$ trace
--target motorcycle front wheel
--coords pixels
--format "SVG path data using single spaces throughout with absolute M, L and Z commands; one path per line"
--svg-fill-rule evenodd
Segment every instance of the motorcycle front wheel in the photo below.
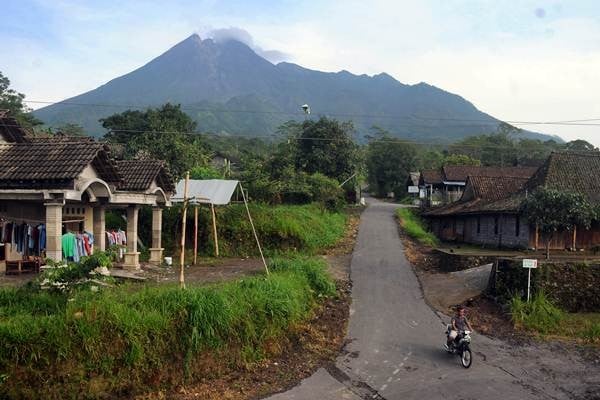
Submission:
M 462 351 L 461 356 L 461 363 L 464 368 L 468 368 L 471 366 L 472 360 L 472 354 L 470 348 L 466 348 Z

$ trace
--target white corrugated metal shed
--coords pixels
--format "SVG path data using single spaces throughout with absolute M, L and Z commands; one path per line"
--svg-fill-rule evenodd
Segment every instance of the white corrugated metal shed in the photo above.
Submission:
M 210 179 L 212 180 L 189 180 L 188 191 L 188 198 L 190 203 L 201 203 L 219 205 L 225 205 L 231 203 L 231 198 L 237 187 L 240 181 L 234 180 Z M 170 198 L 173 203 L 182 203 L 183 201 L 185 180 L 180 180 L 176 186 L 176 194 Z

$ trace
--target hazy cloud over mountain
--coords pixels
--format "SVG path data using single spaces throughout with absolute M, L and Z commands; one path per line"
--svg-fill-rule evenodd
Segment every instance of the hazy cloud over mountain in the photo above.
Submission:
M 260 56 L 275 64 L 284 61 L 289 61 L 293 58 L 288 54 L 278 50 L 263 50 L 260 46 L 256 45 L 252 36 L 248 31 L 238 27 L 230 27 L 226 28 L 214 29 L 208 32 L 207 36 L 218 42 L 225 42 L 229 40 L 235 40 L 244 43 L 256 52 Z

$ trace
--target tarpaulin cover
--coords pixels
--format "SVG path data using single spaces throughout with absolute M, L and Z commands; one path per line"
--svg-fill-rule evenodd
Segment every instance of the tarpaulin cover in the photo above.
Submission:
M 218 205 L 225 205 L 230 203 L 233 194 L 240 181 L 234 180 L 228 180 L 212 179 L 210 180 L 189 180 L 188 191 L 188 198 L 190 203 L 202 203 Z M 183 201 L 185 180 L 180 180 L 176 186 L 176 194 L 170 198 L 173 203 L 182 203 Z

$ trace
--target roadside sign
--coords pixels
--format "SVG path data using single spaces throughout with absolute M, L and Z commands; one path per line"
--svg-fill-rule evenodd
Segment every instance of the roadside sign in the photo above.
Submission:
M 538 264 L 538 260 L 536 259 L 523 259 L 523 268 L 527 268 L 528 270 L 527 294 L 527 300 L 529 303 L 530 297 L 530 291 L 531 273 L 531 269 L 533 269 L 537 268 Z
M 419 187 L 417 186 L 408 186 L 408 193 L 419 193 Z
M 523 268 L 529 268 L 529 269 L 533 268 L 537 268 L 538 260 L 536 259 L 523 259 Z

